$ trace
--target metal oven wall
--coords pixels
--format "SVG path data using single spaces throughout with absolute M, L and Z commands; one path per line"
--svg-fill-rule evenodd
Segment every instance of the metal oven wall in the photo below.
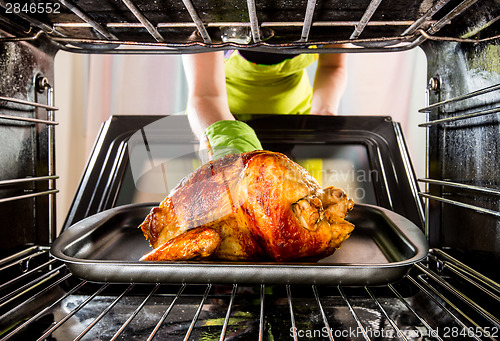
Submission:
M 448 247 L 466 252 L 469 257 L 478 256 L 480 260 L 495 260 L 496 265 L 500 263 L 500 202 L 499 197 L 500 181 L 500 129 L 499 125 L 500 91 L 500 44 L 485 44 L 434 43 L 428 42 L 423 46 L 428 58 L 428 77 L 434 81 L 429 87 L 430 103 L 439 103 L 428 107 L 428 179 L 428 195 L 429 211 L 427 221 L 431 246 Z
M 50 85 L 53 81 L 53 59 L 55 50 L 46 44 L 16 43 L 0 43 L 0 116 L 0 225 L 2 236 L 0 243 L 0 251 L 2 255 L 7 255 L 26 245 L 49 245 L 49 219 L 53 219 L 49 213 L 49 195 L 41 194 L 48 191 L 48 180 L 30 180 L 34 178 L 46 177 L 49 172 L 49 139 L 48 132 L 52 124 L 36 123 L 32 119 L 47 121 L 47 109 L 14 102 L 7 98 L 27 101 L 33 103 L 47 104 L 47 89 L 42 93 L 38 92 L 37 80 L 46 78 Z

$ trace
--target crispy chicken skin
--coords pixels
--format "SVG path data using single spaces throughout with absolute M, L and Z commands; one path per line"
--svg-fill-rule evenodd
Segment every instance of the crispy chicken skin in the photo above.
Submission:
M 332 254 L 352 232 L 355 226 L 344 219 L 354 204 L 341 188 L 329 187 L 322 190 L 316 180 L 303 168 L 282 154 L 268 151 L 253 151 L 241 154 L 232 154 L 204 165 L 183 179 L 158 207 L 153 208 L 140 227 L 154 250 L 144 256 L 142 260 L 170 261 L 196 259 L 289 261 L 294 260 L 317 260 Z

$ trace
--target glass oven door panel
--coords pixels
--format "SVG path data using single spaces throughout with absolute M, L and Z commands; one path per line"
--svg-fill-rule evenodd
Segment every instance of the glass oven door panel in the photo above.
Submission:
M 161 145 L 152 144 L 149 151 L 141 146 L 129 146 L 129 159 L 125 176 L 118 193 L 116 205 L 121 205 L 130 203 L 161 202 L 179 182 L 184 177 L 196 170 L 202 164 L 197 153 L 192 151 L 196 146 L 191 144 Z M 365 146 L 359 145 L 329 145 L 297 145 L 291 146 L 292 158 L 310 172 L 311 175 L 317 179 L 322 188 L 333 186 L 342 188 L 356 202 L 360 203 L 377 204 L 372 181 L 378 172 L 369 169 L 368 156 Z M 155 157 L 152 156 L 151 150 L 156 150 Z

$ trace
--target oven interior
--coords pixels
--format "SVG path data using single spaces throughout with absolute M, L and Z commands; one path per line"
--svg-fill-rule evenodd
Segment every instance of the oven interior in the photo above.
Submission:
M 1 1 L 0 30 L 0 161 L 0 222 L 4 236 L 0 242 L 0 339 L 5 340 L 64 340 L 241 339 L 407 340 L 456 339 L 496 340 L 500 338 L 500 289 L 498 281 L 500 246 L 499 122 L 500 100 L 500 7 L 496 0 L 378 1 L 233 1 L 229 2 L 171 1 L 62 1 L 51 3 Z M 425 178 L 415 179 L 402 136 L 384 154 L 396 153 L 403 168 L 388 169 L 398 176 L 393 203 L 376 188 L 370 200 L 397 211 L 423 229 L 431 247 L 426 260 L 416 264 L 402 280 L 379 286 L 261 284 L 175 283 L 171 284 L 97 283 L 78 279 L 48 252 L 56 237 L 54 204 L 58 193 L 54 143 L 57 127 L 53 85 L 55 55 L 59 49 L 76 53 L 194 53 L 237 48 L 290 53 L 345 53 L 393 52 L 422 47 L 427 57 L 428 105 L 420 110 L 428 116 L 421 129 L 427 130 L 427 168 Z M 147 127 L 159 117 L 114 117 L 104 124 L 64 227 L 93 214 L 132 199 L 120 185 L 130 180 L 126 148 L 137 127 Z M 289 119 L 288 128 L 315 132 L 293 141 L 283 128 L 277 136 L 259 118 L 252 123 L 271 147 L 299 151 L 313 141 L 328 141 L 320 128 L 326 124 L 317 118 Z M 382 126 L 391 128 L 391 136 L 398 136 L 398 124 L 378 117 Z

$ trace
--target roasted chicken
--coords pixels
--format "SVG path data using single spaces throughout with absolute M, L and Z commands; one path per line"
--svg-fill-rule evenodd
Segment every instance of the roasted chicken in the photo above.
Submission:
M 205 164 L 182 180 L 158 207 L 154 207 L 140 227 L 154 250 L 144 256 L 142 260 L 174 261 L 196 259 L 241 260 L 271 260 L 278 261 L 307 260 L 314 261 L 332 254 L 351 233 L 355 226 L 344 219 L 354 204 L 341 188 L 329 187 L 322 190 L 317 182 L 305 169 L 282 154 L 268 151 L 253 151 L 241 154 L 233 154 Z

